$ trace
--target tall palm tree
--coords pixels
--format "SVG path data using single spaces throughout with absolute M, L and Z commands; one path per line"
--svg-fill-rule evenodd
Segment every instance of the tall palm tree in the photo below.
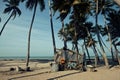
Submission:
M 26 70 L 28 71 L 30 69 L 29 65 L 30 51 L 30 45 L 31 33 L 34 21 L 37 8 L 38 4 L 40 6 L 40 10 L 43 11 L 45 9 L 45 5 L 44 0 L 27 0 L 26 3 L 26 7 L 31 10 L 34 9 L 32 18 L 29 31 L 28 40 L 28 49 L 26 63 Z
M 108 14 L 109 13 L 115 10 L 113 8 L 114 4 L 113 1 L 107 0 L 103 1 L 98 2 L 100 3 L 99 7 L 100 5 L 100 9 L 99 9 L 103 17 L 105 25 L 105 27 L 107 31 L 108 39 L 110 43 L 110 49 L 109 49 L 111 53 L 112 57 L 113 62 L 114 61 L 114 57 L 113 54 L 114 56 L 112 49 L 112 42 L 111 35 L 109 31 L 108 25 L 107 24 L 106 17 Z
M 81 24 L 83 24 L 85 22 L 85 16 L 89 13 L 90 13 L 90 2 L 87 0 L 82 1 L 82 0 L 74 0 L 72 4 L 73 6 L 72 7 L 73 7 L 73 11 L 72 11 L 72 14 L 73 16 L 72 17 L 73 18 L 73 21 L 72 21 L 75 28 L 74 44 L 75 43 L 76 51 L 79 54 L 79 50 L 78 50 L 78 47 L 77 44 L 79 43 L 77 42 L 78 41 L 79 37 L 82 37 L 86 35 L 82 35 L 80 33 L 86 30 L 83 28 L 79 26 L 83 26 Z M 78 55 L 77 55 L 77 59 L 78 59 Z M 84 30 L 82 31 L 82 30 Z M 83 22 L 83 23 L 82 22 Z M 81 30 L 80 29 L 81 29 Z M 80 31 L 79 31 L 80 30 Z
M 60 0 L 52 0 L 53 4 L 52 3 L 52 8 L 55 14 L 56 11 L 60 12 L 59 13 L 59 17 L 58 15 L 57 19 L 60 19 L 62 26 L 62 31 L 64 31 L 64 20 L 68 14 L 69 14 L 71 9 L 71 4 L 70 6 L 71 2 L 72 1 Z M 67 44 L 66 40 L 67 40 L 65 36 L 63 36 L 64 46 L 67 50 Z
M 13 17 L 14 20 L 16 17 L 16 15 L 19 15 L 20 17 L 21 13 L 21 12 L 19 8 L 18 9 L 19 3 L 21 1 L 17 0 L 4 0 L 4 2 L 8 3 L 6 4 L 6 8 L 5 8 L 3 13 L 7 14 L 5 13 L 7 13 L 11 15 L 9 17 L 3 26 L 0 32 L 0 37 L 5 27 L 11 18 Z M 11 13 L 12 14 L 10 14 L 10 13 Z
M 86 22 L 84 25 L 85 28 L 87 33 L 87 37 L 86 35 L 84 39 L 84 44 L 87 50 L 87 47 L 91 47 L 91 46 L 95 47 L 95 45 L 96 41 L 91 37 L 93 37 L 92 34 L 92 25 L 94 25 L 90 22 Z M 88 55 L 89 61 L 91 62 L 89 54 Z M 97 55 L 95 55 L 96 57 L 97 58 Z M 88 53 L 88 50 L 87 51 Z M 95 51 L 95 53 L 96 53 L 96 52 Z M 96 60 L 97 60 L 98 59 L 96 59 Z
M 104 49 L 100 38 L 100 33 L 99 35 L 100 31 L 99 33 L 98 19 L 99 9 L 99 3 L 98 5 L 99 1 L 100 0 L 96 0 L 96 8 L 95 21 L 96 28 L 97 36 L 100 47 L 104 61 L 105 61 L 105 64 L 107 68 L 109 67 L 108 60 Z
M 120 22 L 119 24 L 120 18 L 120 11 L 114 11 L 110 13 L 109 12 L 107 20 L 109 21 L 108 26 L 110 30 L 112 42 L 113 46 L 114 46 L 117 58 L 117 59 L 120 65 L 120 59 L 118 53 L 118 51 L 116 47 L 117 42 L 119 42 L 120 34 L 119 32 L 120 28 Z
M 55 56 L 56 51 L 56 47 L 54 34 L 53 24 L 52 15 L 51 2 L 51 0 L 49 0 L 49 6 L 50 14 L 49 12 L 50 16 L 50 20 L 51 26 L 51 30 L 53 42 L 54 54 Z

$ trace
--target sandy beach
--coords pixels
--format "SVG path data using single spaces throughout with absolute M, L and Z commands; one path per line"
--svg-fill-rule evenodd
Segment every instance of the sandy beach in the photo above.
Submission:
M 55 72 L 51 72 L 50 63 L 49 61 L 32 61 L 30 62 L 30 66 L 32 71 L 27 72 L 23 71 L 18 72 L 16 71 L 10 71 L 10 68 L 16 68 L 18 66 L 22 68 L 25 68 L 25 61 L 17 60 L 10 60 L 12 61 L 7 60 L 5 61 L 1 60 L 0 63 L 0 80 L 120 80 L 120 68 L 117 66 L 112 67 L 109 69 L 107 69 L 103 66 L 101 66 L 95 69 L 98 71 L 94 72 L 90 72 L 89 70 L 85 72 L 81 72 L 78 70 L 71 70 L 63 71 Z

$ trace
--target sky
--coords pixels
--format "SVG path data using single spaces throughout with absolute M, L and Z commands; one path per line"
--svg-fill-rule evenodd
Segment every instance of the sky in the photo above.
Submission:
M 16 16 L 16 18 L 14 20 L 12 19 L 9 21 L 4 30 L 1 36 L 0 37 L 0 57 L 7 56 L 26 56 L 27 54 L 28 35 L 28 33 L 32 17 L 33 13 L 34 12 L 27 9 L 26 10 L 25 4 L 22 3 L 19 7 L 20 8 L 22 12 L 21 16 Z M 31 38 L 31 51 L 30 55 L 33 56 L 52 56 L 54 55 L 53 48 L 52 38 L 51 31 L 50 21 L 49 14 L 48 0 L 45 0 L 46 7 L 44 11 L 42 12 L 40 12 L 39 7 L 40 6 L 38 6 L 36 14 L 35 19 L 33 26 Z M 61 48 L 63 47 L 63 43 L 58 36 L 58 32 L 61 27 L 61 23 L 60 20 L 56 20 L 58 14 L 57 12 L 53 18 L 53 22 L 55 35 L 56 44 L 57 48 Z M 3 25 L 10 15 L 8 14 L 3 14 L 3 10 L 5 9 L 5 3 L 2 2 L 2 0 L 0 0 L 0 16 L 2 19 L 2 21 L 0 23 L 0 31 Z M 101 16 L 99 16 L 99 24 L 103 24 L 103 17 Z M 90 18 L 90 21 L 95 21 L 94 18 Z M 71 44 L 68 44 L 68 47 L 71 47 Z M 80 52 L 82 52 L 82 49 L 80 49 Z M 103 37 L 105 41 L 105 39 L 107 38 Z M 109 44 L 106 45 L 109 47 Z M 67 18 L 66 23 L 68 20 Z M 81 46 L 81 45 L 82 44 L 78 45 Z M 92 50 L 91 52 L 93 53 Z M 120 47 L 119 48 L 120 50 Z
M 33 11 L 26 9 L 24 4 L 23 4 L 18 8 L 20 8 L 22 12 L 21 16 L 16 16 L 16 18 L 14 20 L 12 19 L 9 21 L 4 30 L 1 36 L 0 37 L 0 56 L 26 56 L 27 54 L 27 49 L 28 37 L 28 33 L 32 17 Z M 42 12 L 40 12 L 39 7 L 38 5 L 36 16 L 35 19 L 33 26 L 31 38 L 31 51 L 30 55 L 33 56 L 53 56 L 53 45 L 52 41 L 51 28 L 50 24 L 49 15 L 48 0 L 45 0 L 46 5 L 46 9 Z M 56 44 L 57 47 L 62 48 L 63 46 L 63 45 L 57 34 L 60 28 L 61 28 L 61 24 L 59 20 L 56 20 L 56 18 L 54 15 L 53 21 L 55 34 Z M 7 18 L 8 20 L 9 14 L 3 14 L 3 11 L 5 7 L 5 3 L 2 2 L 2 0 L 0 0 L 0 16 L 2 19 L 2 21 L 0 23 L 0 31 Z M 57 17 L 57 14 L 56 15 Z

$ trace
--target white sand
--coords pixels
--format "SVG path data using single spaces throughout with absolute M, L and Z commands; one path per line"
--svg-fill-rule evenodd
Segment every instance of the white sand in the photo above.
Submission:
M 19 67 L 25 68 L 25 62 L 23 61 L 0 61 L 0 80 L 120 80 L 120 68 L 112 67 L 111 69 L 107 69 L 104 67 L 95 68 L 97 69 L 97 72 L 92 72 L 88 71 L 84 72 L 80 72 L 77 70 L 60 71 L 58 72 L 50 72 L 50 68 L 49 63 L 44 63 L 34 62 L 30 62 L 30 67 L 31 67 L 33 71 L 29 72 L 21 72 L 11 71 L 10 73 L 9 69 L 12 67 L 15 68 L 17 66 L 21 66 Z

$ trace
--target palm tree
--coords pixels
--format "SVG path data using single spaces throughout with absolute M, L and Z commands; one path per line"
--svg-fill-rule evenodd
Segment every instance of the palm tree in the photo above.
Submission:
M 106 17 L 108 14 L 109 13 L 115 10 L 113 8 L 114 4 L 113 1 L 107 0 L 105 1 L 98 2 L 100 3 L 99 7 L 100 5 L 100 9 L 99 9 L 101 13 L 103 16 L 104 21 L 106 30 L 107 30 L 108 39 L 110 43 L 110 50 L 112 57 L 113 62 L 114 61 L 114 57 L 113 54 L 114 56 L 112 49 L 112 42 L 111 35 L 109 31 L 108 25 L 107 24 Z
M 75 29 L 74 41 L 76 49 L 76 51 L 79 55 L 78 45 L 77 47 L 78 42 L 76 42 L 80 39 L 78 38 L 81 38 L 87 34 L 84 35 L 80 34 L 86 30 L 82 27 L 81 27 L 85 21 L 85 16 L 90 13 L 90 2 L 87 0 L 81 1 L 83 0 L 74 0 L 72 4 L 73 5 L 72 8 L 73 6 L 72 16 L 71 16 L 73 19 L 72 23 L 73 21 L 73 25 Z M 77 58 L 78 60 L 78 56 L 77 54 Z
M 108 68 L 109 67 L 108 60 L 106 56 L 105 51 L 102 44 L 100 37 L 100 36 L 99 32 L 100 34 L 99 30 L 98 21 L 99 7 L 99 6 L 98 2 L 99 4 L 98 0 L 96 0 L 96 8 L 95 21 L 96 28 L 97 36 L 100 47 L 101 51 L 102 51 L 102 55 L 105 62 L 106 67 Z
M 67 24 L 69 23 L 66 23 L 65 26 L 60 29 L 58 33 L 58 38 L 59 36 L 61 40 L 62 39 L 64 42 L 64 47 L 66 45 L 67 48 L 67 42 L 71 42 L 73 44 L 72 49 L 73 51 L 74 49 L 73 50 L 74 44 L 74 34 L 75 36 L 74 32 L 75 34 L 74 30 L 75 32 L 74 27 L 72 23 Z
M 27 71 L 31 68 L 27 66 L 29 66 L 30 51 L 30 45 L 31 33 L 34 21 L 37 7 L 39 3 L 40 9 L 42 11 L 45 9 L 45 5 L 44 0 L 27 0 L 26 3 L 26 7 L 31 10 L 34 9 L 32 18 L 29 31 L 28 40 L 28 50 L 26 62 L 26 69 Z
M 120 22 L 119 24 L 120 18 L 120 11 L 114 11 L 110 13 L 109 12 L 107 20 L 109 21 L 108 26 L 110 30 L 111 37 L 113 46 L 114 46 L 117 58 L 117 59 L 120 65 L 120 59 L 118 53 L 118 51 L 116 47 L 117 42 L 119 42 L 120 34 L 119 32 L 120 28 Z
M 86 48 L 86 51 L 88 52 L 87 46 L 88 47 L 94 46 L 93 47 L 95 48 L 95 45 L 96 41 L 91 37 L 93 37 L 92 32 L 93 27 L 92 29 L 93 24 L 90 22 L 86 22 L 84 25 L 85 28 L 87 33 L 87 37 L 86 35 L 84 39 L 84 44 Z M 94 48 L 95 53 L 96 53 L 95 55 L 96 57 L 96 61 L 98 56 L 96 54 L 97 54 L 96 50 Z M 91 63 L 90 57 L 91 56 L 87 53 L 88 55 L 88 58 Z M 97 61 L 96 62 L 97 64 Z
M 71 1 L 61 0 L 59 0 L 55 1 L 57 0 L 52 0 L 53 4 L 52 3 L 52 8 L 55 14 L 56 10 L 57 11 L 60 13 L 58 17 L 57 18 L 58 20 L 59 18 L 62 24 L 62 30 L 64 33 L 64 20 L 69 13 L 70 13 L 71 7 Z M 64 37 L 63 35 L 64 46 L 67 50 L 67 44 L 65 35 Z
M 19 4 L 19 0 L 4 0 L 4 2 L 7 2 L 6 7 L 7 8 L 5 8 L 3 13 L 6 13 L 4 14 L 9 13 L 7 14 L 11 13 L 9 17 L 3 26 L 0 32 L 0 37 L 6 25 L 13 16 L 13 19 L 15 19 L 17 14 L 18 15 L 20 16 L 21 14 L 21 12 L 19 8 L 18 9 Z
M 49 7 L 50 13 L 49 12 L 50 16 L 51 29 L 53 42 L 54 54 L 55 56 L 56 51 L 56 47 L 54 34 L 53 24 L 52 17 L 52 13 L 51 4 L 51 0 L 49 0 Z
M 68 0 L 52 0 L 52 8 L 54 12 L 54 14 L 58 11 L 60 13 L 58 17 L 57 16 L 57 20 L 59 17 L 61 21 L 62 24 L 62 22 L 70 12 L 71 10 L 71 5 L 72 1 L 71 3 L 72 0 L 66 1 Z
M 120 16 L 120 11 L 114 11 L 110 13 L 109 12 L 107 19 L 109 21 L 108 26 L 110 30 L 111 36 L 111 38 L 114 42 L 117 38 L 118 40 L 120 36 L 119 29 L 120 31 L 120 22 L 119 24 Z

